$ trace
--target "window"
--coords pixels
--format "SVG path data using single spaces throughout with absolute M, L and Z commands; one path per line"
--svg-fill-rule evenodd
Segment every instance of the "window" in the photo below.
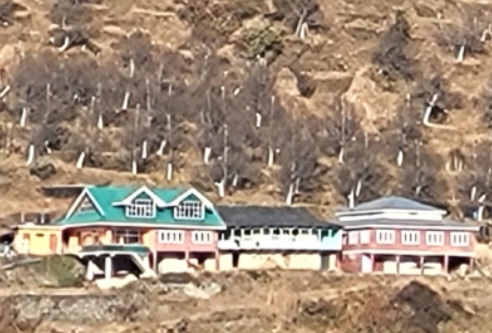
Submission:
M 382 244 L 393 244 L 395 241 L 395 231 L 393 230 L 377 230 L 376 235 L 376 237 L 377 243 Z
M 405 230 L 401 232 L 401 243 L 404 245 L 416 245 L 420 244 L 420 232 L 418 231 L 411 231 Z
M 176 244 L 183 243 L 184 241 L 184 232 L 182 231 L 168 230 L 163 230 L 159 232 L 159 241 L 162 243 Z
M 94 207 L 92 203 L 88 197 L 85 197 L 82 201 L 79 207 L 79 211 L 81 212 L 92 211 L 94 210 Z
M 141 239 L 141 232 L 137 230 L 114 230 L 113 235 L 114 242 L 118 244 L 139 244 Z
M 126 207 L 126 216 L 132 218 L 154 218 L 155 216 L 155 206 L 152 200 L 148 199 L 136 199 L 133 204 Z
M 202 203 L 197 201 L 184 201 L 178 206 L 174 208 L 174 217 L 177 219 L 183 219 L 200 220 L 204 219 L 204 208 Z
M 360 243 L 363 244 L 369 244 L 370 242 L 370 237 L 371 235 L 370 230 L 362 230 L 360 233 Z
M 358 243 L 358 232 L 356 231 L 350 231 L 348 234 L 348 244 L 353 245 Z
M 209 231 L 193 231 L 192 234 L 192 242 L 196 244 L 208 244 L 213 242 L 213 233 Z
M 452 232 L 451 235 L 451 245 L 454 246 L 468 246 L 470 241 L 469 238 L 469 233 L 463 232 Z
M 444 233 L 442 232 L 427 231 L 426 234 L 426 244 L 429 245 L 439 246 L 440 245 L 444 245 Z

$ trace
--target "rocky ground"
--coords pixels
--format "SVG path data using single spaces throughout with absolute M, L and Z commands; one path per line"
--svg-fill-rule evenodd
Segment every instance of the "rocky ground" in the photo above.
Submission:
M 488 280 L 465 281 L 461 280 L 425 279 L 343 276 L 319 273 L 270 271 L 250 273 L 234 273 L 200 277 L 189 283 L 203 286 L 212 283 L 221 286 L 221 292 L 207 299 L 184 293 L 180 288 L 161 281 L 149 282 L 139 281 L 123 290 L 103 292 L 85 288 L 79 289 L 26 289 L 14 292 L 12 288 L 1 292 L 0 330 L 6 333 L 29 332 L 33 333 L 50 332 L 165 332 L 181 333 L 210 332 L 338 332 L 437 333 L 469 332 L 474 333 L 489 332 L 492 301 L 488 295 L 490 284 Z
M 480 200 L 488 207 L 491 156 L 490 121 L 490 5 L 485 1 L 275 0 L 206 0 L 126 1 L 100 0 L 1 0 L 0 5 L 0 149 L 0 188 L 2 215 L 24 210 L 48 209 L 58 203 L 46 201 L 36 189 L 39 185 L 63 182 L 136 182 L 161 185 L 191 183 L 218 201 L 294 202 L 330 211 L 345 202 L 352 192 L 358 202 L 393 192 L 448 206 L 456 217 L 466 215 Z

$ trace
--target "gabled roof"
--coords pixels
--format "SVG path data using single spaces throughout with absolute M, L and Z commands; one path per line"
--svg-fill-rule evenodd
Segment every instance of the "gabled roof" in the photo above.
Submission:
M 355 212 L 377 211 L 388 210 L 420 211 L 431 212 L 440 212 L 444 213 L 446 212 L 438 208 L 428 205 L 409 199 L 403 197 L 395 196 L 387 196 L 389 197 L 384 197 L 371 201 L 360 204 L 351 209 L 340 210 L 340 213 Z
M 120 224 L 129 225 L 133 224 L 154 226 L 167 226 L 196 227 L 224 229 L 225 225 L 210 201 L 195 189 L 186 187 L 172 188 L 154 188 L 131 186 L 88 186 L 84 190 L 74 202 L 66 214 L 53 224 L 73 226 L 76 225 L 85 225 Z M 141 194 L 145 195 L 154 200 L 158 199 L 156 213 L 155 219 L 130 219 L 125 216 L 125 204 L 130 204 L 133 199 L 138 197 Z M 178 205 L 180 201 L 190 197 L 196 198 L 201 201 L 206 208 L 205 213 L 205 219 L 201 221 L 197 220 L 175 220 L 172 207 Z M 95 209 L 90 211 L 76 211 L 77 207 L 86 196 L 94 205 Z
M 246 228 L 251 227 L 312 227 L 332 227 L 341 228 L 338 225 L 318 220 L 308 212 L 305 208 L 289 207 L 249 206 L 218 206 L 217 210 L 228 227 L 242 227 Z

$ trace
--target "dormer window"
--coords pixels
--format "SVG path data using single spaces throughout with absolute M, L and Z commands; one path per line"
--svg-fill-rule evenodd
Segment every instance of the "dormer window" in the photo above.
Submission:
M 174 208 L 174 215 L 175 219 L 198 220 L 203 220 L 205 214 L 204 207 L 202 203 L 198 201 L 184 201 Z
M 130 218 L 145 218 L 147 219 L 155 217 L 155 206 L 153 201 L 149 199 L 136 199 L 132 204 L 126 207 L 126 216 Z

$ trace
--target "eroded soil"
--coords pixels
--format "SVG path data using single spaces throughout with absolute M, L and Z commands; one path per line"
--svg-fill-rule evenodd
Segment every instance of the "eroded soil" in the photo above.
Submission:
M 2 307 L 0 325 L 2 332 L 56 332 L 91 332 L 103 330 L 107 332 L 198 332 L 320 332 L 385 332 L 389 333 L 488 332 L 491 317 L 486 314 L 492 309 L 492 300 L 487 296 L 490 283 L 484 280 L 467 281 L 461 280 L 394 278 L 379 276 L 369 276 L 363 277 L 303 272 L 268 271 L 264 272 L 223 274 L 198 278 L 200 284 L 218 283 L 223 291 L 209 299 L 199 299 L 187 296 L 161 282 L 138 282 L 122 290 L 102 292 L 91 289 L 64 289 L 21 291 L 2 292 Z

